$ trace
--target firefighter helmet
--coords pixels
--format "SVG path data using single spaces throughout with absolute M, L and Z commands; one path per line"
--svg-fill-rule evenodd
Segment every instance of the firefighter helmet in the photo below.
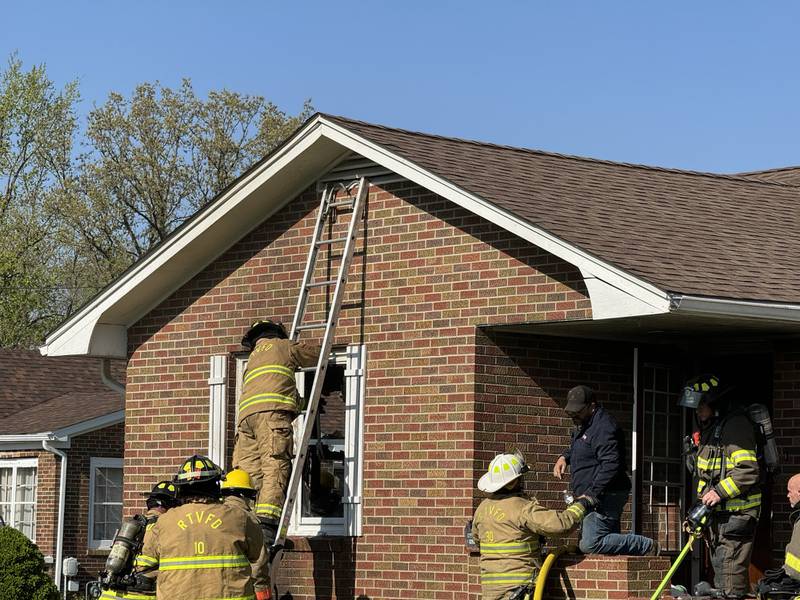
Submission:
M 478 488 L 482 491 L 490 493 L 494 493 L 513 481 L 517 479 L 530 469 L 529 468 L 519 450 L 512 454 L 505 453 L 496 455 L 490 463 L 487 472 L 478 480 Z
M 218 483 L 222 476 L 222 471 L 217 465 L 206 456 L 200 455 L 193 455 L 182 464 L 178 472 L 173 478 L 173 482 L 179 486 L 206 483 Z
M 244 470 L 236 468 L 227 473 L 223 479 L 220 487 L 222 495 L 238 495 L 254 499 L 257 493 L 252 484 L 249 474 Z
M 145 492 L 140 495 L 150 497 L 155 497 L 173 499 L 177 497 L 177 490 L 173 481 L 165 480 L 155 484 L 150 492 Z
M 681 393 L 679 402 L 679 406 L 690 408 L 697 408 L 701 402 L 711 405 L 722 396 L 722 387 L 720 379 L 716 376 L 711 374 L 703 374 L 689 380 L 685 385 Z
M 175 506 L 178 502 L 176 485 L 172 481 L 164 480 L 155 484 L 150 492 L 142 493 L 142 495 L 147 497 L 147 505 L 149 509 L 155 506 L 161 506 L 167 508 Z
M 258 320 L 254 322 L 244 336 L 241 342 L 242 346 L 248 350 L 252 350 L 257 339 L 266 336 L 278 337 L 284 339 L 288 339 L 288 334 L 285 327 L 282 323 L 267 319 L 265 320 Z

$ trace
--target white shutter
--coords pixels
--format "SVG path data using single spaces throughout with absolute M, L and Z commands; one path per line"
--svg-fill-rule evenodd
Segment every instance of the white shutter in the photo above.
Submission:
M 210 376 L 208 380 L 210 404 L 209 415 L 209 444 L 208 457 L 223 469 L 225 469 L 227 416 L 227 389 L 226 376 L 228 355 L 210 356 Z

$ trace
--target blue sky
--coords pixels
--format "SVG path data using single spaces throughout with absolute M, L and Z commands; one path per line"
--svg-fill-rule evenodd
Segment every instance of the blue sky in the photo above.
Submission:
M 607 159 L 709 171 L 732 172 L 800 164 L 800 3 L 784 0 L 767 3 L 737 1 L 672 2 L 616 1 L 384 1 L 290 2 L 147 0 L 135 2 L 75 0 L 20 2 L 5 1 L 2 8 L 4 25 L 0 40 L 0 57 L 16 50 L 26 65 L 45 62 L 50 75 L 59 85 L 77 78 L 83 98 L 83 114 L 113 90 L 128 95 L 138 82 L 158 80 L 170 86 L 189 76 L 199 93 L 221 88 L 265 96 L 290 113 L 297 112 L 309 97 L 317 110 L 413 130 Z

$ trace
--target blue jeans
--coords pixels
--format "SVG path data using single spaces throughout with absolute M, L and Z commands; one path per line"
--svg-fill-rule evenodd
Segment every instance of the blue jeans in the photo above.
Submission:
M 620 533 L 620 518 L 630 492 L 624 492 L 608 492 L 602 495 L 595 510 L 586 516 L 582 523 L 582 531 L 579 547 L 584 554 L 626 555 L 645 555 L 653 548 L 653 540 L 640 535 Z

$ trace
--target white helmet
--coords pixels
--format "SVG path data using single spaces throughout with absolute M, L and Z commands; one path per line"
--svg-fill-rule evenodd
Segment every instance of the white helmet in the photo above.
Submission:
M 478 486 L 479 490 L 489 493 L 494 493 L 509 483 L 520 477 L 529 470 L 524 458 L 518 451 L 513 454 L 499 454 L 490 462 L 488 470 L 478 481 Z

